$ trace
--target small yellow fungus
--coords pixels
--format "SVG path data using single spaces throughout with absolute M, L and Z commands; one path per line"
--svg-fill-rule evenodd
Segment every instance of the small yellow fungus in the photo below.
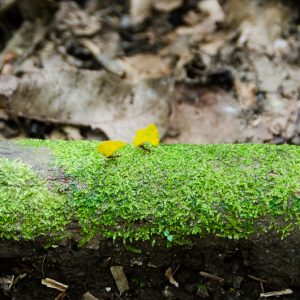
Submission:
M 134 146 L 141 146 L 146 143 L 150 143 L 151 145 L 155 146 L 159 145 L 159 132 L 157 126 L 154 124 L 150 124 L 145 128 L 137 130 L 136 135 L 133 141 Z
M 126 143 L 122 141 L 116 140 L 110 140 L 112 141 L 107 141 L 101 142 L 98 146 L 98 152 L 101 154 L 105 155 L 106 157 L 110 157 L 118 150 L 126 145 Z

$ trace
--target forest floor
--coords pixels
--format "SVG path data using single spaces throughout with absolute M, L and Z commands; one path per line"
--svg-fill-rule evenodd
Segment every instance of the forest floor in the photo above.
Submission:
M 137 129 L 153 123 L 158 125 L 164 143 L 286 143 L 300 145 L 300 103 L 299 99 L 300 57 L 300 30 L 299 3 L 295 1 L 265 0 L 246 1 L 234 0 L 135 0 L 102 1 L 90 0 L 72 1 L 2 0 L 0 7 L 0 139 L 14 139 L 31 138 L 76 140 L 83 139 L 120 139 L 131 141 Z M 33 255 L 0 259 L 0 299 L 97 299 L 90 295 L 82 296 L 88 292 L 100 299 L 258 299 L 261 293 L 275 291 L 288 292 L 290 288 L 294 294 L 280 296 L 280 299 L 300 299 L 300 286 L 294 286 L 292 282 L 277 281 L 267 271 L 264 278 L 258 278 L 253 265 L 248 266 L 244 252 L 232 242 L 225 246 L 199 248 L 197 243 L 192 247 L 154 248 L 138 253 L 108 242 L 97 249 L 78 249 L 76 245 L 46 250 L 41 249 Z M 129 282 L 129 290 L 120 295 L 109 267 L 122 265 Z M 64 294 L 41 284 L 41 278 L 51 278 L 69 286 Z M 221 278 L 200 276 L 201 271 Z M 179 287 L 170 278 L 171 271 Z

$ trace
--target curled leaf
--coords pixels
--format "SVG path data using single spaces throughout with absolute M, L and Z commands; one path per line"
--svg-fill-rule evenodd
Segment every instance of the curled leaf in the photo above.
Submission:
M 147 128 L 137 130 L 136 135 L 133 141 L 133 144 L 136 146 L 140 146 L 146 143 L 150 143 L 151 145 L 156 146 L 159 144 L 159 132 L 157 127 L 155 124 L 151 124 L 146 127 Z
M 101 142 L 98 146 L 98 151 L 101 155 L 102 154 L 107 157 L 111 157 L 115 152 L 126 145 L 126 143 L 122 141 L 114 140 L 110 140 L 112 141 L 107 141 Z

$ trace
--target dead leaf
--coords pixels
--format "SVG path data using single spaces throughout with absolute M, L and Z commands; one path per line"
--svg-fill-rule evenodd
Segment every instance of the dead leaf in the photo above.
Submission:
M 130 0 L 130 16 L 132 25 L 135 25 L 141 23 L 147 18 L 150 16 L 152 5 L 153 0 L 142 0 L 144 1 L 138 0 Z
M 117 286 L 120 293 L 121 296 L 125 291 L 129 290 L 129 286 L 127 278 L 123 270 L 123 267 L 121 266 L 113 266 L 109 268 L 112 274 Z
M 14 275 L 11 275 L 11 278 L 4 277 L 0 277 L 0 284 L 2 289 L 6 291 L 9 291 L 13 285 L 14 283 L 14 277 L 15 279 Z
M 18 81 L 16 77 L 8 75 L 0 75 L 0 108 L 3 107 L 3 108 L 7 105 L 4 105 L 4 100 L 3 102 L 3 106 L 1 106 L 1 96 L 8 97 L 12 96 L 12 95 L 15 91 L 16 90 L 18 85 Z
M 154 8 L 160 11 L 165 12 L 170 12 L 182 6 L 183 2 L 183 0 L 153 0 L 154 3 L 153 4 Z
M 8 80 L 13 81 L 17 80 L 18 88 L 10 98 L 10 112 L 13 114 L 39 120 L 46 120 L 57 123 L 86 126 L 95 129 L 100 129 L 111 139 L 119 139 L 130 142 L 137 129 L 145 127 L 152 122 L 158 126 L 161 136 L 165 134 L 169 122 L 170 100 L 172 85 L 166 78 L 152 79 L 138 79 L 134 82 L 109 73 L 83 70 L 76 71 L 57 70 L 53 69 L 27 73 L 20 78 L 13 77 Z M 0 86 L 6 86 L 0 80 Z M 8 102 L 6 97 L 6 107 Z
M 277 91 L 279 87 L 284 81 L 288 74 L 284 67 L 281 63 L 277 63 L 271 60 L 265 56 L 254 56 L 253 58 L 253 62 L 255 70 L 254 71 L 256 72 L 260 90 L 266 92 L 277 92 Z
M 202 12 L 208 15 L 210 18 L 214 20 L 214 22 L 222 22 L 224 21 L 225 15 L 221 6 L 218 0 L 203 0 L 198 2 L 198 7 L 200 10 Z
M 87 292 L 82 296 L 82 300 L 100 300 L 94 296 L 89 292 Z
M 160 78 L 169 75 L 171 72 L 170 60 L 166 58 L 163 58 L 158 55 L 144 54 L 139 54 L 132 56 L 128 57 L 124 57 L 118 61 L 129 78 Z
M 81 134 L 80 133 L 80 129 L 73 126 L 64 126 L 63 125 L 62 130 L 66 135 L 68 140 L 82 140 L 83 138 Z
M 179 97 L 173 104 L 172 113 L 170 121 L 170 128 L 177 134 L 172 137 L 168 135 L 163 141 L 167 143 L 189 143 L 198 144 L 221 143 L 228 143 L 238 141 L 242 138 L 243 127 L 239 119 L 240 107 L 236 100 L 221 90 L 211 90 L 188 86 L 177 86 L 175 94 Z
M 207 34 L 215 31 L 218 24 L 224 21 L 225 16 L 221 6 L 217 0 L 204 0 L 199 2 L 198 6 L 200 11 L 203 15 L 203 17 L 199 19 L 200 22 L 192 26 L 183 26 L 179 27 L 176 31 L 178 35 L 191 35 L 200 36 L 201 39 L 204 39 Z
M 62 292 L 64 292 L 68 289 L 68 285 L 63 284 L 59 282 L 49 278 L 44 278 L 46 279 L 42 279 L 41 282 L 44 286 L 45 285 L 50 288 L 58 290 Z
M 165 276 L 169 279 L 170 283 L 174 285 L 175 287 L 179 287 L 179 285 L 177 281 L 175 280 L 173 276 L 173 272 L 172 267 L 169 267 L 165 272 Z
M 0 284 L 10 284 L 13 280 L 14 279 L 10 279 L 5 277 L 0 277 Z
M 237 96 L 241 106 L 241 109 L 246 110 L 250 110 L 254 111 L 258 109 L 258 103 L 256 95 L 256 88 L 255 84 L 251 82 L 247 83 L 241 82 L 240 80 L 236 80 L 235 83 L 235 88 Z
M 286 5 L 274 0 L 261 2 L 257 1 L 249 1 L 231 0 L 228 1 L 227 10 L 228 11 L 226 23 L 237 29 L 240 33 L 238 41 L 238 46 L 245 46 L 250 49 L 265 53 L 266 51 L 271 54 L 274 52 L 274 44 L 275 40 L 281 37 L 283 28 L 286 28 L 287 24 L 292 19 L 296 12 L 291 9 L 291 6 Z M 277 23 L 273 23 L 275 19 Z

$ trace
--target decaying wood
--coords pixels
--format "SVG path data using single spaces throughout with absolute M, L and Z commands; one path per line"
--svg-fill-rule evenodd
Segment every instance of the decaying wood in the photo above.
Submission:
M 300 236 L 299 231 L 295 231 L 283 239 L 274 232 L 267 232 L 264 234 L 258 234 L 246 239 L 235 240 L 223 238 L 216 236 L 207 236 L 202 238 L 196 237 L 191 237 L 191 241 L 195 248 L 193 251 L 206 251 L 213 248 L 216 254 L 221 248 L 227 253 L 236 253 L 251 267 L 252 273 L 255 278 L 266 278 L 269 283 L 277 279 L 269 278 L 267 274 L 274 274 L 287 282 L 292 282 L 295 284 L 300 284 L 300 256 L 299 252 L 300 244 Z M 62 171 L 49 168 L 49 162 L 52 161 L 54 154 L 46 148 L 24 147 L 14 143 L 1 141 L 0 144 L 0 158 L 6 158 L 12 160 L 18 159 L 29 165 L 42 177 L 49 178 L 53 181 L 60 180 L 60 175 Z M 20 235 L 20 241 L 0 240 L 0 258 L 19 257 L 35 255 L 39 253 L 47 242 L 46 237 L 41 238 L 34 241 L 24 241 Z M 80 230 L 79 226 L 75 224 L 65 229 L 70 231 L 72 239 L 76 241 L 76 236 Z M 97 237 L 98 241 L 99 249 L 94 251 L 100 251 L 106 244 L 107 240 L 102 237 Z M 209 273 L 202 272 L 201 275 L 210 278 L 212 274 L 218 274 L 217 270 L 207 270 Z M 160 251 L 161 247 L 165 247 L 165 242 L 153 248 L 153 251 Z M 66 246 L 70 245 L 70 241 L 64 240 L 59 244 Z M 143 244 L 139 244 L 139 248 L 143 248 Z M 145 242 L 144 245 L 149 245 L 149 242 Z M 215 277 L 216 279 L 221 280 L 221 278 Z M 69 184 L 66 180 L 64 184 Z M 64 181 L 59 182 L 63 185 Z

